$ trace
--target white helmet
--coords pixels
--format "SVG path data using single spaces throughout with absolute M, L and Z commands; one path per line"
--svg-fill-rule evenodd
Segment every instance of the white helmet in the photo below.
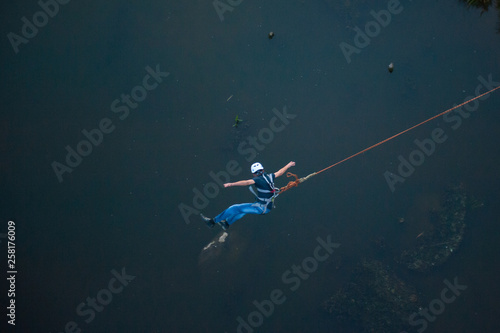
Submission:
M 262 165 L 262 164 L 257 162 L 257 163 L 252 164 L 251 167 L 251 171 L 252 173 L 256 173 L 260 170 L 263 170 L 264 169 Z

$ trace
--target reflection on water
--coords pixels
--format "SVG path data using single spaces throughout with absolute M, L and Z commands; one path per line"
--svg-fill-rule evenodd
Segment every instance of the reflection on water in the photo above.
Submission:
M 480 15 L 481 13 L 481 15 L 485 12 L 494 7 L 497 11 L 499 19 L 498 21 L 497 32 L 500 33 L 500 1 L 498 0 L 460 0 L 458 1 L 464 3 L 467 7 L 472 8 L 476 8 L 481 9 Z
M 203 269 L 210 266 L 217 267 L 225 265 L 237 261 L 240 254 L 247 246 L 248 238 L 240 236 L 237 228 L 233 228 L 233 230 L 227 231 L 221 231 L 218 233 L 202 248 L 198 257 L 198 266 Z

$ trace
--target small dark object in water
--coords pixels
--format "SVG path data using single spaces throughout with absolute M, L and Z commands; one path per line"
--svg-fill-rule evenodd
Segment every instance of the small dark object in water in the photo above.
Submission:
M 390 73 L 392 73 L 394 69 L 394 64 L 391 62 L 388 67 L 389 74 Z
M 271 39 L 274 37 L 274 32 L 270 32 L 268 35 L 268 38 Z

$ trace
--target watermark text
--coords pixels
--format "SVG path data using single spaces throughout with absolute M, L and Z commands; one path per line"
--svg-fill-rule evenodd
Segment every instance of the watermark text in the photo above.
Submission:
M 316 239 L 318 244 L 313 251 L 313 255 L 305 258 L 299 265 L 294 264 L 282 274 L 281 279 L 284 284 L 290 292 L 294 292 L 299 289 L 303 281 L 307 280 L 318 269 L 319 263 L 326 261 L 335 250 L 340 247 L 341 243 L 333 243 L 331 239 L 331 235 L 328 235 L 325 240 L 320 237 Z M 236 320 L 238 324 L 236 331 L 238 333 L 251 333 L 263 324 L 265 318 L 269 318 L 274 312 L 276 306 L 284 303 L 287 299 L 284 289 L 276 288 L 269 293 L 269 299 L 265 299 L 261 301 L 254 300 L 252 303 L 256 310 L 249 313 L 245 318 L 238 316 Z

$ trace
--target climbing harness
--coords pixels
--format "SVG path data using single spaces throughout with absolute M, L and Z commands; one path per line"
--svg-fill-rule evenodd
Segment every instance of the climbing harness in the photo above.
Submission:
M 479 95 L 464 102 L 449 109 L 434 116 L 398 133 L 375 144 L 356 153 L 321 170 L 316 172 L 314 172 L 305 177 L 300 178 L 295 174 L 287 172 L 287 177 L 295 177 L 295 181 L 291 181 L 285 186 L 279 189 L 280 194 L 294 187 L 296 187 L 301 183 L 318 174 L 323 172 L 348 160 L 363 153 L 368 151 L 401 135 L 432 120 L 452 111 L 475 100 L 496 90 L 500 88 L 500 86 L 492 89 Z
M 279 195 L 280 191 L 280 189 L 274 186 L 274 182 L 272 181 L 272 177 L 266 174 L 261 174 L 261 175 L 269 186 L 269 190 L 260 188 L 256 186 L 257 192 L 264 193 L 270 193 L 273 195 L 269 198 L 264 198 L 256 193 L 253 187 L 254 186 L 249 186 L 249 189 L 256 198 L 258 200 L 264 202 L 266 207 L 270 203 L 272 203 L 274 209 L 274 202 L 275 198 Z M 267 179 L 266 175 L 269 176 L 270 179 Z M 264 211 L 265 213 L 265 208 Z

